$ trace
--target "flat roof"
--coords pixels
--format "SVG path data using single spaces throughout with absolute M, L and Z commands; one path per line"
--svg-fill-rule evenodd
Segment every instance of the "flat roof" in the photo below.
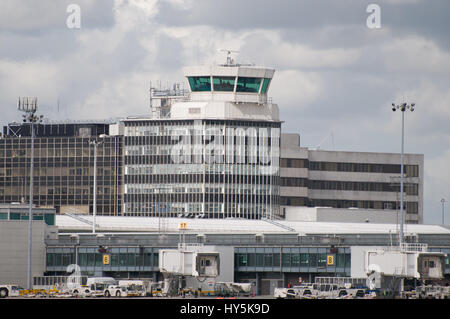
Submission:
M 187 223 L 186 233 L 222 233 L 226 234 L 239 233 L 248 233 L 252 234 L 259 233 L 298 233 L 303 235 L 314 234 L 384 234 L 397 233 L 399 226 L 395 224 L 353 223 L 331 222 L 314 222 L 292 221 L 277 220 L 273 222 L 264 220 L 231 219 L 201 219 L 179 218 L 135 217 L 107 216 L 96 216 L 96 230 L 99 232 L 153 232 L 157 233 L 160 229 L 166 232 L 179 232 L 179 223 Z M 84 231 L 88 231 L 92 229 L 92 225 L 67 215 L 56 215 L 55 225 L 62 231 L 71 232 Z M 450 234 L 450 229 L 437 225 L 411 224 L 404 224 L 404 231 L 405 235 L 412 234 Z M 94 216 L 88 215 L 78 215 L 88 222 L 92 222 Z

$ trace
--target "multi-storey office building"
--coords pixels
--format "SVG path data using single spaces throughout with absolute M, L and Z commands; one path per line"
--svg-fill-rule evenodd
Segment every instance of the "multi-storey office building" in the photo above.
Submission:
M 299 145 L 299 134 L 283 134 L 281 139 L 282 143 L 280 165 L 281 163 L 281 206 L 306 206 L 315 207 L 320 206 L 340 208 L 357 208 L 374 209 L 399 210 L 400 204 L 399 196 L 400 192 L 400 154 L 310 150 Z M 423 169 L 424 157 L 420 154 L 404 154 L 404 161 L 404 196 L 405 223 L 423 223 Z
M 67 212 L 88 214 L 93 211 L 94 161 L 94 150 L 91 141 L 100 135 L 109 133 L 109 123 L 72 123 L 50 124 L 35 124 L 34 155 L 33 201 L 36 206 L 47 207 L 55 207 L 57 213 Z M 4 128 L 5 136 L 0 139 L 0 203 L 18 202 L 29 203 L 29 198 L 31 151 L 30 124 L 11 124 Z M 98 145 L 97 160 L 97 214 L 115 215 L 120 214 L 122 207 L 123 164 L 122 160 L 123 140 L 121 136 L 105 136 Z
M 279 123 L 260 121 L 216 120 L 211 119 L 193 120 L 125 120 L 125 215 L 141 215 L 175 217 L 180 216 L 216 218 L 239 217 L 253 219 L 278 214 L 278 175 L 274 167 L 277 159 L 267 163 L 257 163 L 258 159 L 252 159 L 250 152 L 257 152 L 258 131 L 279 130 Z M 242 154 L 233 158 L 232 153 L 238 148 L 242 148 Z M 228 144 L 222 144 L 227 138 L 231 140 Z M 278 139 L 278 133 L 271 133 Z M 254 132 L 255 136 L 245 136 Z M 208 132 L 216 134 L 208 136 Z M 238 136 L 232 136 L 237 132 Z

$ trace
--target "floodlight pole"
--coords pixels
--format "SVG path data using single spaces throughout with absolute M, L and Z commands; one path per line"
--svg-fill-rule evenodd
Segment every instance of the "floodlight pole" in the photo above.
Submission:
M 31 274 L 32 255 L 32 226 L 33 214 L 32 210 L 33 198 L 33 177 L 34 171 L 33 172 L 34 161 L 34 128 L 33 121 L 31 121 L 31 148 L 30 171 L 30 177 L 29 200 L 29 220 L 28 243 L 28 281 L 27 283 L 28 289 L 32 289 L 31 281 L 32 272 Z
M 404 178 L 404 155 L 403 157 L 404 151 L 404 110 L 402 109 L 402 129 L 401 150 L 401 165 L 400 172 L 401 176 L 400 191 L 400 204 L 401 214 L 400 239 L 400 243 L 401 245 L 404 241 L 404 208 L 403 204 Z
M 29 213 L 28 242 L 28 251 L 27 274 L 27 288 L 30 289 L 32 288 L 32 229 L 33 213 L 32 209 L 33 203 L 33 179 L 34 171 L 33 173 L 34 159 L 34 139 L 35 135 L 34 128 L 34 123 L 42 120 L 43 116 L 39 117 L 35 114 L 37 110 L 37 97 L 30 100 L 27 98 L 23 98 L 21 102 L 19 97 L 18 106 L 18 110 L 24 112 L 23 119 L 23 123 L 30 123 L 31 134 L 31 143 L 30 166 L 30 178 L 29 201 Z
M 444 218 L 444 211 L 445 211 L 444 209 L 446 200 L 443 198 L 441 199 L 442 207 L 442 225 L 445 225 Z
M 403 205 L 404 173 L 404 115 L 405 111 L 409 109 L 414 112 L 415 103 L 409 104 L 405 103 L 398 105 L 392 104 L 392 111 L 397 111 L 395 110 L 400 109 L 402 114 L 402 126 L 401 149 L 401 156 L 400 179 L 400 216 L 401 214 L 400 221 L 400 228 L 399 243 L 401 247 L 404 242 L 404 209 Z
M 96 227 L 96 219 L 97 201 L 97 197 L 96 199 L 97 191 L 97 143 L 95 140 L 94 145 L 94 183 L 93 192 L 94 190 L 93 199 L 93 232 L 95 235 Z
M 97 149 L 98 145 L 103 143 L 103 141 L 99 141 L 95 139 L 90 141 L 90 142 L 94 147 L 94 176 L 93 197 L 93 224 L 92 233 L 95 234 L 96 230 L 96 221 L 97 201 Z M 103 137 L 102 135 L 99 137 Z

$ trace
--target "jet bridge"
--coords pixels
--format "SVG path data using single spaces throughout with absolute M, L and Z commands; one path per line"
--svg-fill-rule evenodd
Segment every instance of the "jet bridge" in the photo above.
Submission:
M 162 273 L 185 276 L 202 277 L 216 277 L 219 275 L 220 263 L 220 257 L 218 252 L 212 251 L 210 247 L 199 244 L 179 244 L 178 249 L 170 249 L 160 250 L 159 255 L 159 268 Z

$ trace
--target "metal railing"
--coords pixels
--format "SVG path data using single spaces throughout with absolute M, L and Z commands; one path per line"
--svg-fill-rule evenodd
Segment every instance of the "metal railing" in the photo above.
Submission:
M 342 277 L 316 277 L 315 279 L 315 283 L 320 284 L 330 284 L 337 285 L 341 287 L 345 286 L 346 284 L 350 284 L 353 286 L 362 286 L 366 285 L 366 278 L 362 278 Z
M 185 250 L 183 251 L 190 250 L 195 250 L 199 248 L 204 246 L 203 243 L 178 243 L 178 249 L 181 250 Z
M 428 244 L 418 243 L 401 243 L 400 249 L 402 250 L 400 251 L 411 252 L 426 252 L 428 249 Z
M 283 224 L 277 222 L 271 219 L 265 218 L 261 218 L 261 220 L 267 222 L 271 224 L 279 227 L 289 231 L 292 232 L 296 232 L 296 230 L 295 229 Z
M 86 219 L 80 216 L 73 212 L 65 212 L 64 215 L 66 215 L 91 226 L 93 226 L 93 222 Z M 99 228 L 99 226 L 97 223 L 95 224 L 96 228 Z

